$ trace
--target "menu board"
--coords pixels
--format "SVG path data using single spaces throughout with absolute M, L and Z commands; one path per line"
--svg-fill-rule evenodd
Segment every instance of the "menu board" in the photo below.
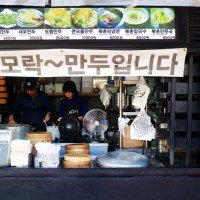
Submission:
M 175 26 L 175 10 L 171 8 L 133 8 L 111 7 L 102 7 L 98 8 L 90 7 L 85 8 L 12 8 L 0 9 L 0 40 L 103 40 L 150 40 L 152 39 L 161 40 L 165 39 L 172 40 L 176 39 Z

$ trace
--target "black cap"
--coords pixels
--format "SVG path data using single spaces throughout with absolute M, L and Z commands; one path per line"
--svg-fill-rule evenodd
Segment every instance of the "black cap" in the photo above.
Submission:
M 63 89 L 62 87 L 63 93 L 67 92 L 71 92 L 75 94 L 76 96 L 78 93 L 76 86 L 74 82 L 69 80 L 70 81 L 66 81 L 63 85 Z
M 37 88 L 37 79 L 35 78 L 29 77 L 31 78 L 26 78 L 23 85 L 24 87 L 24 89 L 33 89 Z

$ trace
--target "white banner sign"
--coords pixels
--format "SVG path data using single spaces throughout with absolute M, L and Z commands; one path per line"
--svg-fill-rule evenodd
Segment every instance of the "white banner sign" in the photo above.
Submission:
M 105 6 L 113 5 L 118 6 L 116 5 L 127 6 L 168 6 L 195 6 L 200 7 L 200 0 L 164 0 L 166 1 L 158 0 L 100 0 L 102 1 L 96 0 L 75 0 L 77 1 L 71 0 L 51 0 L 51 5 L 54 6 L 71 6 L 90 5 L 94 5 L 92 6 L 99 5 L 107 5 Z
M 0 5 L 16 5 L 31 6 L 45 6 L 45 4 L 48 4 L 48 0 L 0 0 Z
M 36 50 L 14 51 L 0 51 L 0 76 L 37 77 L 49 77 L 94 76 L 149 76 L 172 77 L 184 77 L 185 56 L 186 58 L 187 48 L 178 48 L 176 49 L 143 50 L 95 50 L 71 49 L 58 49 Z

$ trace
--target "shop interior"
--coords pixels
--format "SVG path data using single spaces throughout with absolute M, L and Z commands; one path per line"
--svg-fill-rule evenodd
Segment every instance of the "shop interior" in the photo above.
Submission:
M 199 71 L 198 67 L 200 62 L 198 56 L 187 56 L 185 67 L 185 75 L 183 78 L 155 77 L 144 77 L 147 84 L 150 89 L 150 93 L 147 101 L 146 110 L 151 119 L 151 122 L 156 130 L 156 137 L 151 141 L 143 141 L 139 143 L 131 143 L 124 138 L 120 138 L 120 134 L 118 124 L 118 119 L 120 115 L 124 118 L 130 119 L 129 126 L 140 111 L 132 106 L 135 89 L 140 77 L 70 77 L 38 78 L 38 82 L 41 90 L 47 93 L 49 99 L 52 107 L 52 115 L 50 120 L 47 124 L 49 131 L 53 131 L 54 137 L 52 137 L 52 143 L 62 143 L 62 159 L 65 153 L 64 146 L 67 145 L 60 140 L 60 135 L 65 133 L 60 133 L 58 120 L 59 116 L 59 102 L 64 96 L 62 90 L 63 83 L 67 80 L 72 80 L 76 83 L 79 94 L 86 99 L 88 107 L 88 115 L 92 114 L 95 122 L 95 116 L 105 112 L 106 126 L 102 126 L 101 135 L 94 135 L 94 133 L 85 133 L 84 124 L 82 128 L 83 142 L 94 144 L 93 154 L 112 152 L 120 149 L 133 150 L 155 160 L 151 162 L 151 167 L 175 167 L 198 166 L 200 161 L 199 154 L 198 120 L 199 116 Z M 17 96 L 23 89 L 22 84 L 25 77 L 5 77 L 5 83 L 6 91 L 11 98 L 7 98 L 7 103 L 1 105 L 1 124 L 5 125 L 8 121 L 8 115 L 9 109 L 15 101 Z M 102 91 L 104 87 L 110 90 L 111 97 L 108 107 L 104 106 L 100 98 Z M 187 126 L 188 110 L 191 112 L 192 126 Z M 193 72 L 191 72 L 189 66 L 192 62 L 193 68 Z M 172 104 L 176 104 L 176 109 L 172 111 Z M 26 137 L 19 133 L 18 137 Z M 191 84 L 193 91 L 189 90 Z M 119 97 L 121 92 L 121 104 Z M 99 144 L 101 147 L 94 147 Z M 190 128 L 190 134 L 187 133 Z M 192 108 L 189 107 L 192 103 Z M 18 125 L 20 126 L 20 121 Z

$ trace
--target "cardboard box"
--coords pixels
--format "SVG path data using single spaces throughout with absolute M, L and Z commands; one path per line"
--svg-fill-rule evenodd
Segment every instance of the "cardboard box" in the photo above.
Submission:
M 122 136 L 122 148 L 140 148 L 143 146 L 143 142 L 145 141 L 139 140 L 131 140 L 130 137 L 130 126 L 126 126 L 125 129 L 125 133 L 123 138 Z

